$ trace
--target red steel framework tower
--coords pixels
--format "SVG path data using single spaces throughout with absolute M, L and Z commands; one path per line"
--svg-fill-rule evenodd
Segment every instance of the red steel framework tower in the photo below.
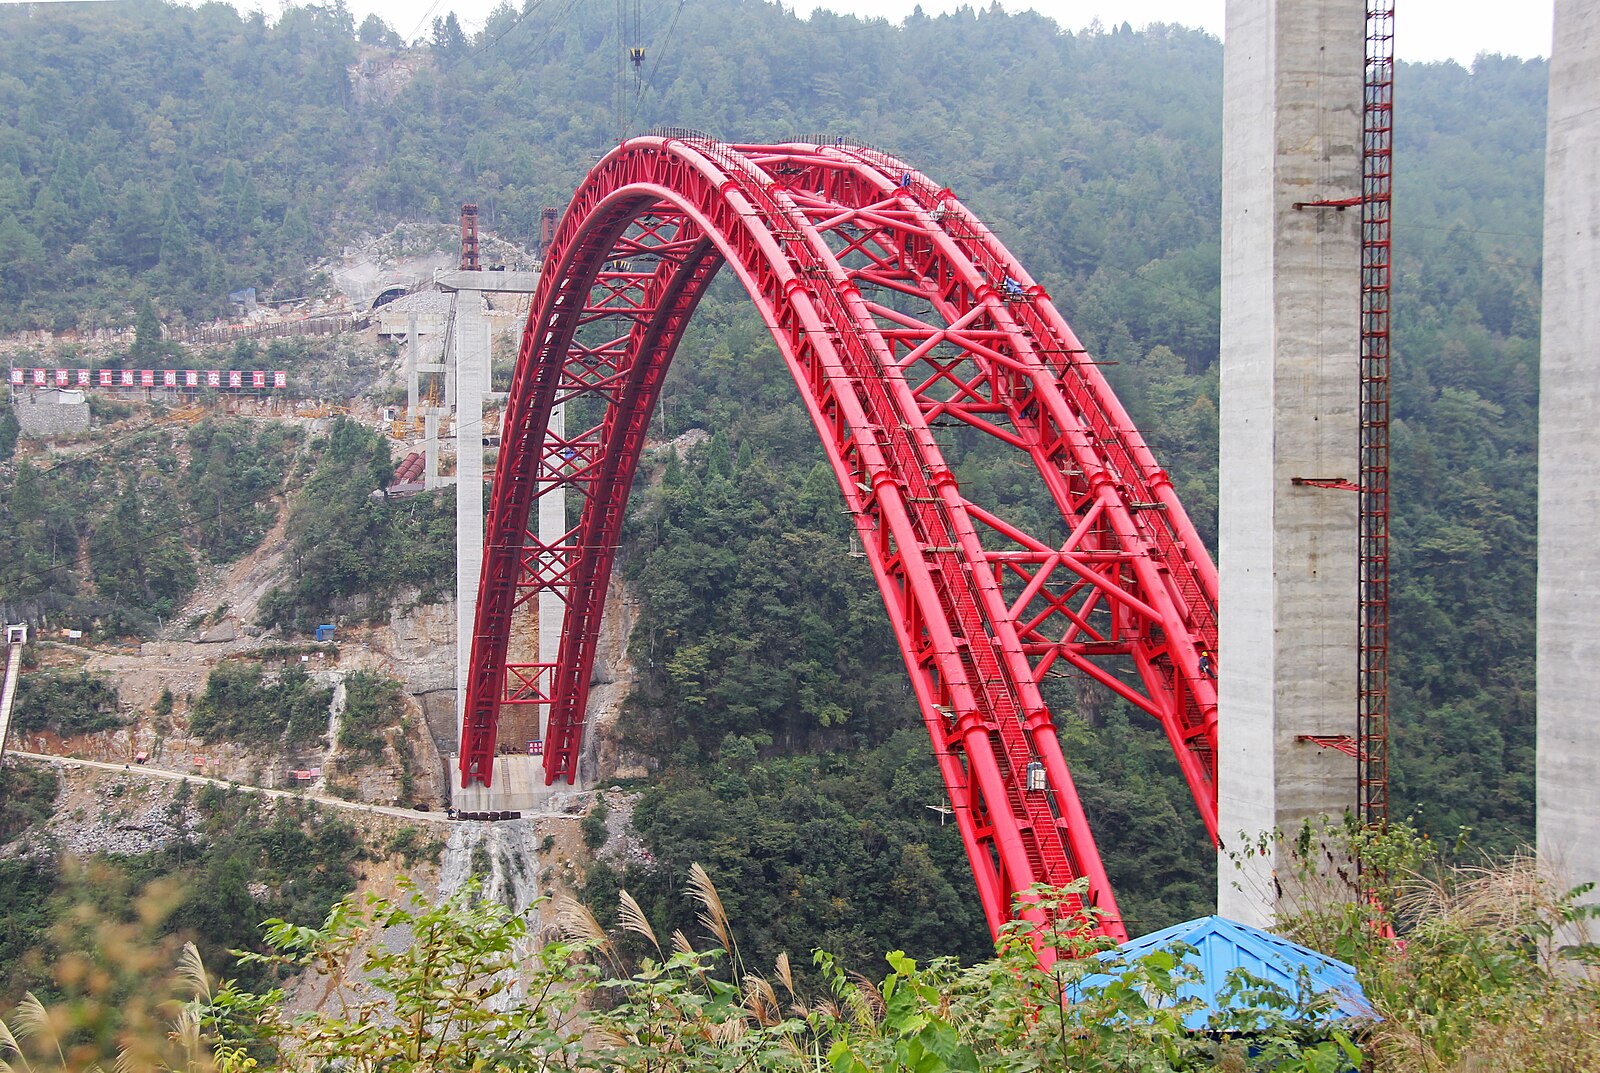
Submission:
M 1386 822 L 1388 806 L 1388 660 L 1390 337 L 1392 122 L 1394 58 L 1393 49 L 1394 0 L 1369 0 L 1367 7 L 1363 161 L 1361 302 L 1360 497 L 1359 705 L 1358 724 L 1359 801 L 1365 823 L 1380 826 Z
M 554 238 L 559 216 L 559 210 L 554 207 L 545 206 L 540 212 L 540 228 L 537 253 L 542 259 Z
M 461 208 L 461 258 L 459 266 L 460 271 L 480 271 L 480 251 L 478 227 L 478 206 L 474 203 L 464 203 Z

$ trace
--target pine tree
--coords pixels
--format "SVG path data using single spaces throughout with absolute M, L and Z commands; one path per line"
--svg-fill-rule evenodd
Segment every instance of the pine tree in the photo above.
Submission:
M 233 205 L 234 222 L 241 233 L 247 233 L 253 229 L 253 225 L 262 217 L 263 211 L 260 197 L 252 178 L 247 174 L 243 179 L 236 199 Z
M 32 229 L 47 249 L 65 252 L 74 237 L 77 222 L 73 212 L 51 183 L 40 188 L 34 203 L 32 215 Z
M 57 154 L 49 185 L 68 206 L 75 209 L 79 207 L 76 203 L 78 192 L 83 182 L 83 174 L 78 165 L 77 155 L 72 146 L 63 144 Z
M 95 175 L 91 172 L 82 179 L 77 194 L 77 209 L 81 222 L 86 225 L 100 220 L 108 215 L 109 207 Z
M 146 297 L 137 316 L 135 324 L 135 341 L 129 353 L 130 360 L 137 364 L 150 361 L 158 355 L 161 345 L 161 334 L 160 323 L 153 303 Z
M 6 406 L 0 413 L 0 461 L 10 460 L 14 452 L 19 433 L 19 423 L 14 409 L 10 406 Z
M 187 158 L 182 158 L 174 170 L 171 182 L 168 189 L 168 207 L 176 209 L 186 223 L 192 223 L 201 217 L 203 209 L 200 186 Z
M 162 266 L 179 275 L 187 276 L 194 266 L 195 242 L 192 234 L 179 213 L 173 212 L 167 216 L 162 232 L 160 252 L 160 262 Z

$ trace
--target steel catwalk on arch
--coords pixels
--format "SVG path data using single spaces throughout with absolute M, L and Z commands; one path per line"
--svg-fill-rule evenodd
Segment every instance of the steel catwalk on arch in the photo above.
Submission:
M 1063 317 L 996 237 L 949 192 L 897 159 L 845 144 L 727 145 L 687 130 L 624 141 L 585 178 L 551 239 L 514 374 L 489 514 L 461 743 L 461 785 L 489 782 L 502 705 L 546 705 L 545 780 L 574 778 L 601 615 L 627 498 L 662 381 L 694 308 L 724 261 L 737 274 L 773 335 L 815 425 L 889 612 L 993 931 L 1028 907 L 1013 899 L 1038 881 L 1058 886 L 1083 878 L 1106 935 L 1126 936 L 1040 685 L 1048 675 L 1070 674 L 1097 682 L 1160 721 L 1213 840 L 1216 836 L 1216 569 L 1162 470 Z M 1023 525 L 965 495 L 933 434 L 955 425 L 1003 442 L 1036 479 L 1046 524 Z M 566 610 L 560 656 L 553 664 L 508 659 L 514 615 L 544 592 L 557 593 Z M 569 496 L 571 529 L 549 544 L 528 528 L 532 503 L 558 486 Z M 555 405 L 565 406 L 566 435 L 547 432 Z

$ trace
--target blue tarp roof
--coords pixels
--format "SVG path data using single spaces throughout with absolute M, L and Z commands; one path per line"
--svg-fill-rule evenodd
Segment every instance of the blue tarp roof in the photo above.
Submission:
M 1130 961 L 1181 942 L 1195 949 L 1183 961 L 1200 969 L 1200 980 L 1179 987 L 1178 999 L 1199 998 L 1203 1006 L 1184 1019 L 1189 1029 L 1203 1029 L 1213 1013 L 1227 1006 L 1242 1007 L 1248 1004 L 1236 996 L 1227 1004 L 1219 997 L 1235 968 L 1279 985 L 1292 995 L 1299 994 L 1302 969 L 1314 993 L 1331 995 L 1336 1003 L 1336 1012 L 1321 1015 L 1322 1020 L 1373 1016 L 1352 966 L 1272 934 L 1217 916 L 1207 916 L 1176 925 L 1130 940 L 1106 955 Z M 1078 986 L 1105 984 L 1112 978 L 1105 973 L 1088 976 Z

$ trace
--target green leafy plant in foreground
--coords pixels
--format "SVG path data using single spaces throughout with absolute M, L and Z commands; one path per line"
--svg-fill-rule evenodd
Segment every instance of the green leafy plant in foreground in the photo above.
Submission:
M 1329 1022 L 1333 999 L 1238 973 L 1223 992 L 1227 1009 L 1198 1032 L 1185 1028 L 1197 1001 L 1179 997 L 1193 972 L 1181 947 L 1128 959 L 1093 934 L 1077 890 L 1031 890 L 1023 918 L 1005 927 L 995 958 L 966 968 L 954 957 L 920 961 L 892 951 L 881 979 L 849 971 L 826 952 L 814 955 L 822 983 L 816 995 L 797 983 L 786 953 L 765 974 L 745 959 L 721 896 L 704 868 L 689 869 L 698 941 L 679 929 L 663 942 L 633 895 L 621 890 L 614 935 L 576 900 L 555 906 L 554 928 L 539 928 L 534 911 L 518 915 L 468 889 L 434 905 L 412 888 L 397 902 L 372 895 L 340 901 L 318 928 L 269 920 L 263 952 L 240 956 L 258 979 L 300 977 L 299 993 L 322 996 L 323 1010 L 295 1015 L 281 989 L 254 990 L 208 977 L 192 944 L 180 950 L 164 923 L 182 901 L 173 885 L 153 885 L 127 920 L 84 906 L 58 928 L 48 1001 L 29 995 L 7 1018 L 0 1039 L 0 1073 L 106 1070 L 377 1072 L 500 1070 L 720 1071 L 1022 1073 L 1040 1070 L 1169 1073 L 1209 1070 L 1333 1073 L 1367 1067 L 1377 1071 L 1586 1070 L 1600 1040 L 1600 976 L 1581 928 L 1596 912 L 1580 903 L 1583 887 L 1561 894 L 1524 858 L 1471 869 L 1439 867 L 1403 824 L 1382 834 L 1356 833 L 1368 861 L 1386 861 L 1382 891 L 1362 902 L 1319 901 L 1317 912 L 1289 924 L 1301 937 L 1354 958 L 1378 1022 Z
M 1375 830 L 1353 822 L 1318 833 L 1302 830 L 1293 841 L 1294 877 L 1287 879 L 1297 910 L 1280 921 L 1280 932 L 1354 965 L 1375 1018 L 1366 1042 L 1376 1073 L 1431 1071 L 1558 1073 L 1593 1068 L 1593 1056 L 1600 1052 L 1600 948 L 1592 922 L 1600 918 L 1600 906 L 1586 902 L 1591 885 L 1570 886 L 1529 851 L 1493 859 L 1471 849 L 1464 834 L 1453 846 L 1437 844 L 1406 819 Z
M 1181 945 L 1130 959 L 1093 933 L 1079 909 L 1082 890 L 1035 888 L 1027 895 L 1046 921 L 1019 920 L 1005 926 L 997 958 L 965 970 L 952 959 L 938 959 L 923 967 L 899 952 L 888 955 L 891 971 L 880 986 L 843 973 L 823 954 L 834 993 L 850 1013 L 835 1029 L 828 1057 L 836 1073 L 873 1073 L 878 1070 L 912 1069 L 929 1073 L 988 1070 L 1181 1071 L 1226 1068 L 1299 1073 L 1332 1073 L 1359 1068 L 1363 1057 L 1347 1024 L 1326 1024 L 1333 998 L 1286 990 L 1269 981 L 1237 976 L 1226 993 L 1242 1000 L 1237 1008 L 1213 1015 L 1204 1032 L 1189 1031 L 1184 1021 L 1200 1008 L 1198 998 L 1179 998 L 1179 990 L 1199 972 L 1182 958 L 1189 950 Z
M 1057 911 L 1078 905 L 1079 893 L 1031 892 L 1049 926 L 1027 921 L 1008 927 L 997 958 L 969 969 L 946 957 L 922 965 L 896 951 L 881 982 L 843 970 L 829 955 L 817 953 L 827 992 L 811 999 L 798 990 L 787 954 L 777 957 L 770 979 L 746 965 L 711 877 L 696 865 L 688 878 L 709 942 L 697 947 L 680 929 L 663 945 L 634 898 L 622 891 L 615 938 L 577 901 L 559 907 L 560 939 L 536 932 L 531 914 L 514 914 L 469 888 L 434 906 L 410 886 L 401 904 L 373 895 L 338 902 L 320 928 L 268 920 L 265 952 L 241 959 L 301 977 L 326 1008 L 297 1016 L 288 1012 L 283 989 L 254 992 L 208 977 L 192 944 L 183 947 L 166 979 L 151 968 L 171 947 L 140 943 L 128 926 L 106 931 L 64 976 L 63 999 L 50 1006 L 29 994 L 0 1033 L 0 1069 L 13 1073 L 116 1068 L 241 1073 L 257 1069 L 359 1073 L 462 1070 L 765 1071 L 1029 1071 L 1038 1069 L 1182 1071 L 1221 1068 L 1320 1073 L 1352 1068 L 1361 1055 L 1341 1032 L 1310 1040 L 1300 997 L 1252 980 L 1248 1045 L 1183 1029 L 1192 1004 L 1175 998 L 1186 973 L 1176 953 L 1161 952 L 1131 961 L 1056 957 L 1097 948 L 1083 920 Z M 95 982 L 99 963 L 147 972 L 152 982 L 119 1008 L 98 999 Z

